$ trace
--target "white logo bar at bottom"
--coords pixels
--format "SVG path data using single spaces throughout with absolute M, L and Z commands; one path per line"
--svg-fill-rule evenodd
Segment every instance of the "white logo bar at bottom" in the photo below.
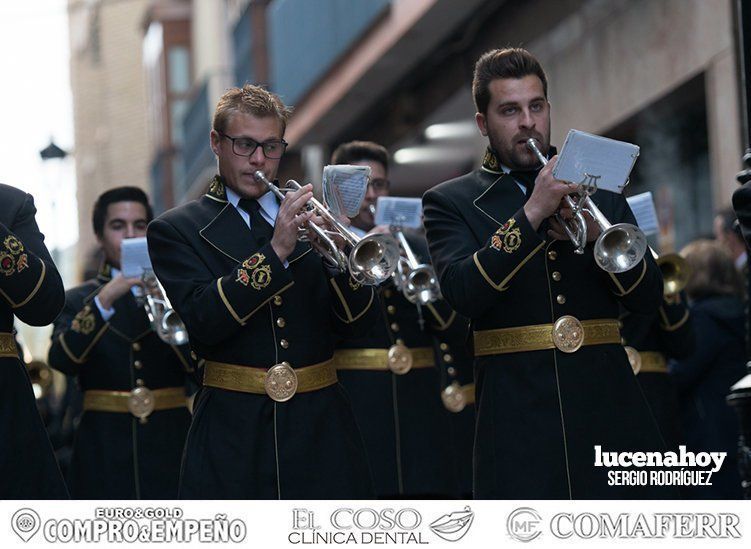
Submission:
M 751 501 L 424 501 L 380 501 L 170 501 L 113 502 L 79 501 L 0 501 L 0 541 L 3 547 L 27 547 L 95 545 L 202 547 L 209 543 L 215 546 L 279 548 L 319 546 L 361 546 L 510 547 L 564 545 L 568 547 L 595 547 L 614 542 L 635 546 L 684 547 L 687 542 L 697 547 L 746 547 L 751 539 Z

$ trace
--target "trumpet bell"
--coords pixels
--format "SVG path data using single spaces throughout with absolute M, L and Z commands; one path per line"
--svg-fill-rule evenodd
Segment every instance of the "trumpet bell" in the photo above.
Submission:
M 656 259 L 657 264 L 662 274 L 664 285 L 664 295 L 671 295 L 676 294 L 683 290 L 686 286 L 691 273 L 690 268 L 684 258 L 678 254 L 672 253 L 662 255 Z
M 379 284 L 389 279 L 396 269 L 398 265 L 400 255 L 398 245 L 391 235 L 374 234 L 364 237 L 354 246 L 349 256 L 349 263 L 350 271 L 357 280 L 369 284 Z
M 407 278 L 406 285 L 404 292 L 406 299 L 412 303 L 418 303 L 422 305 L 433 302 L 440 297 L 440 291 L 437 279 L 434 271 L 429 265 L 421 265 L 412 270 Z
M 647 240 L 642 230 L 634 225 L 626 223 L 619 223 L 605 229 L 598 238 L 594 247 L 594 258 L 599 267 L 608 272 L 617 273 L 628 271 L 637 265 L 642 259 L 647 249 Z
M 158 336 L 167 344 L 179 346 L 188 343 L 188 334 L 184 324 L 173 309 L 168 309 L 163 316 L 160 325 L 158 332 Z

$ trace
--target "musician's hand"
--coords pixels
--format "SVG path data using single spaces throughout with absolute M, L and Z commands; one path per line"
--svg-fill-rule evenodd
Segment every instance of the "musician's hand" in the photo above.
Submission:
M 551 216 L 549 222 L 551 229 L 547 231 L 548 236 L 558 240 L 569 240 L 568 234 L 555 216 Z M 600 227 L 594 220 L 588 212 L 582 212 L 587 226 L 587 241 L 591 242 L 595 240 L 599 237 L 601 231 Z M 575 222 L 572 209 L 565 200 L 561 200 L 560 206 L 558 210 L 559 215 L 570 222 Z
M 107 310 L 111 308 L 114 302 L 129 291 L 133 286 L 140 285 L 143 289 L 143 284 L 140 277 L 136 277 L 126 278 L 120 273 L 106 284 L 104 286 L 97 295 L 102 308 Z
M 314 215 L 311 219 L 311 222 L 327 232 L 327 236 L 331 239 L 340 250 L 343 250 L 346 245 L 346 242 L 333 225 L 329 223 L 322 217 L 318 215 Z M 306 232 L 307 238 L 312 242 L 318 242 L 319 244 L 323 244 L 320 237 L 313 230 L 309 229 Z
M 380 225 L 373 227 L 367 234 L 367 235 L 378 234 L 387 234 L 385 235 L 391 234 L 390 227 L 387 225 Z
M 307 223 L 314 215 L 314 211 L 301 211 L 312 197 L 312 185 L 308 184 L 295 191 L 287 193 L 281 203 L 275 224 L 271 245 L 280 261 L 284 262 L 294 249 L 298 239 L 298 229 Z
M 536 179 L 533 191 L 529 199 L 524 206 L 524 211 L 533 229 L 537 230 L 544 219 L 552 216 L 559 206 L 563 197 L 574 191 L 574 186 L 566 182 L 555 179 L 552 174 L 553 169 L 557 161 L 557 156 L 554 156 L 542 169 Z

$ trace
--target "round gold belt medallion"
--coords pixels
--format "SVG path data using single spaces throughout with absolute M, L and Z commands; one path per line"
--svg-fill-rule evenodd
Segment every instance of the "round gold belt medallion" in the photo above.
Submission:
M 285 402 L 292 398 L 296 393 L 298 386 L 298 381 L 297 376 L 293 368 L 286 361 L 271 367 L 267 372 L 264 384 L 267 395 L 273 400 L 277 402 Z
M 634 373 L 634 374 L 638 374 L 640 372 L 642 365 L 642 360 L 641 356 L 638 351 L 634 348 L 630 346 L 623 346 L 627 354 L 629 362 Z
M 442 390 L 441 397 L 445 408 L 452 412 L 457 413 L 462 411 L 466 406 L 466 399 L 464 394 L 461 389 L 461 387 L 458 382 L 454 382 Z
M 146 387 L 140 386 L 133 389 L 129 395 L 127 404 L 129 412 L 134 416 L 144 421 L 155 409 L 155 399 L 152 391 Z
M 577 351 L 582 345 L 584 338 L 584 330 L 580 321 L 576 318 L 570 315 L 566 315 L 559 318 L 554 324 L 552 337 L 555 347 L 561 351 L 567 353 L 572 353 Z
M 409 348 L 401 344 L 395 344 L 390 347 L 388 351 L 388 366 L 390 370 L 396 374 L 401 375 L 407 373 L 412 368 L 413 362 L 412 354 Z

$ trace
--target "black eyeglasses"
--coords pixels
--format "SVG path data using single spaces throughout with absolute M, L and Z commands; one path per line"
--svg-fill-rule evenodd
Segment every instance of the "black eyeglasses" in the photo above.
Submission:
M 285 140 L 272 140 L 264 142 L 258 142 L 250 138 L 242 137 L 232 137 L 221 132 L 217 132 L 223 137 L 229 139 L 232 143 L 232 147 L 233 153 L 239 156 L 249 157 L 253 155 L 257 148 L 261 146 L 264 156 L 269 159 L 278 159 L 282 157 L 288 144 Z
M 389 179 L 381 178 L 378 178 L 369 180 L 368 185 L 376 191 L 381 191 L 389 189 L 390 183 Z

